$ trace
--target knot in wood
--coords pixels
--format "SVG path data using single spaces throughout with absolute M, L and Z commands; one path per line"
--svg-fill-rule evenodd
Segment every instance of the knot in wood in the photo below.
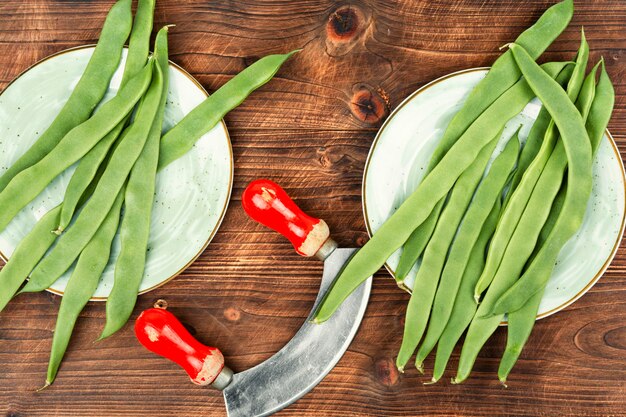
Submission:
M 226 309 L 225 309 L 223 314 L 226 320 L 233 322 L 240 320 L 241 316 L 240 310 L 234 307 L 230 307 Z
M 362 19 L 358 18 L 360 14 L 354 6 L 342 6 L 330 14 L 327 24 L 326 29 L 329 39 L 338 42 L 344 42 L 353 38 L 357 32 Z
M 350 110 L 355 117 L 362 122 L 369 124 L 378 124 L 385 118 L 388 112 L 388 106 L 384 97 L 378 92 L 366 87 L 361 87 L 355 91 L 350 102 Z M 386 98 L 386 94 L 384 91 L 380 90 L 384 95 Z
M 393 386 L 397 384 L 399 380 L 399 372 L 391 358 L 381 358 L 376 361 L 374 365 L 375 369 L 375 376 L 377 381 L 382 385 L 388 387 Z

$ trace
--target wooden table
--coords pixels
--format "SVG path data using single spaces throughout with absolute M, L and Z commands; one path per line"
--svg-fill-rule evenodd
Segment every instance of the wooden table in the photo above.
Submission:
M 139 299 L 135 315 L 159 298 L 166 298 L 174 311 L 201 341 L 220 346 L 234 371 L 245 370 L 269 357 L 291 338 L 307 315 L 316 294 L 322 268 L 319 262 L 298 257 L 285 239 L 247 219 L 240 205 L 241 190 L 252 180 L 264 176 L 279 181 L 306 210 L 327 220 L 338 243 L 345 246 L 362 245 L 367 239 L 361 209 L 361 175 L 370 145 L 383 120 L 406 96 L 429 81 L 456 70 L 492 64 L 502 46 L 535 21 L 553 0 L 311 1 L 249 1 L 158 0 L 155 27 L 171 23 L 171 59 L 191 73 L 211 92 L 260 56 L 304 47 L 304 51 L 287 63 L 275 79 L 227 116 L 236 165 L 232 201 L 218 235 L 200 258 L 175 280 Z M 281 416 L 372 416 L 451 415 L 604 416 L 626 415 L 626 253 L 622 248 L 604 277 L 580 301 L 556 315 L 539 322 L 510 379 L 510 388 L 501 387 L 495 375 L 506 337 L 505 329 L 499 329 L 478 358 L 471 380 L 457 387 L 445 380 L 434 386 L 421 385 L 427 378 L 411 367 L 401 376 L 392 365 L 401 340 L 407 294 L 399 290 L 384 270 L 377 275 L 367 313 L 355 340 L 337 366 L 316 389 L 283 412 Z M 135 341 L 130 324 L 109 340 L 94 344 L 104 322 L 104 305 L 92 302 L 83 312 L 55 385 L 39 394 L 33 391 L 43 383 L 60 298 L 46 292 L 17 297 L 0 316 L 0 412 L 7 416 L 225 416 L 221 393 L 192 385 L 182 370 L 145 350 Z M 0 1 L 0 89 L 40 58 L 67 48 L 95 42 L 111 0 L 86 1 L 74 0 Z M 621 0 L 580 0 L 572 23 L 541 60 L 572 59 L 578 46 L 580 26 L 584 24 L 594 62 L 604 55 L 617 92 L 616 109 L 609 127 L 622 150 L 626 150 L 626 3 Z M 430 357 L 425 366 L 429 374 L 433 363 Z M 458 350 L 451 361 L 456 366 Z

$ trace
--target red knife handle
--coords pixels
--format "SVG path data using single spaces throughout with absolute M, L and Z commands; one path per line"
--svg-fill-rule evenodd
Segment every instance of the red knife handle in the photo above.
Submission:
M 242 197 L 242 205 L 247 214 L 254 220 L 278 232 L 290 240 L 297 253 L 306 256 L 315 256 L 322 247 L 329 240 L 330 234 L 328 226 L 323 220 L 312 217 L 304 213 L 278 184 L 266 179 L 259 179 L 250 183 L 244 191 Z
M 219 349 L 203 345 L 192 336 L 175 316 L 162 306 L 165 302 L 161 300 L 155 304 L 155 308 L 151 308 L 142 312 L 135 322 L 135 334 L 140 343 L 149 350 L 178 364 L 184 369 L 195 384 L 202 385 L 214 384 L 217 388 L 222 389 L 229 383 L 233 372 L 224 366 L 224 358 Z M 215 383 L 219 376 L 219 384 Z

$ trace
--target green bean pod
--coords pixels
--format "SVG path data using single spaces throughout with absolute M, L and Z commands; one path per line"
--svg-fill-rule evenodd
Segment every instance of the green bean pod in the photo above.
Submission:
M 446 129 L 444 135 L 433 156 L 429 165 L 432 169 L 443 157 L 479 116 L 505 92 L 519 81 L 521 73 L 510 51 L 506 51 L 496 60 L 485 77 L 472 91 L 465 102 L 461 110 L 455 115 Z M 534 59 L 538 58 L 569 24 L 573 15 L 574 7 L 572 0 L 566 0 L 552 6 L 545 11 L 536 23 L 520 34 L 514 42 L 523 46 Z
M 101 140 L 80 160 L 76 169 L 72 176 L 64 194 L 63 205 L 59 223 L 56 233 L 61 234 L 69 224 L 78 206 L 78 202 L 89 185 L 95 178 L 98 170 L 105 160 L 111 147 L 120 134 L 130 118 L 130 112 L 122 121 Z M 153 16 L 155 0 L 139 0 L 129 43 L 128 53 L 120 87 L 122 87 L 146 65 L 149 53 L 150 37 L 153 26 Z
M 442 377 L 452 352 L 461 336 L 470 323 L 477 309 L 473 295 L 475 284 L 480 275 L 485 263 L 485 253 L 490 239 L 496 227 L 502 205 L 501 199 L 498 198 L 480 231 L 478 238 L 472 246 L 471 253 L 462 277 L 458 292 L 454 302 L 450 316 L 438 341 L 432 381 L 436 382 Z
M 486 109 L 501 95 L 518 81 L 521 74 L 512 56 L 510 51 L 506 51 L 495 62 L 485 77 L 472 91 L 461 109 L 455 115 L 449 124 L 430 161 L 426 174 L 430 172 L 441 160 L 458 139 L 477 118 Z M 550 7 L 539 19 L 535 24 L 519 35 L 515 42 L 523 46 L 536 59 L 568 25 L 573 14 L 573 1 L 567 0 Z M 412 232 L 404 246 L 395 275 L 398 285 L 404 288 L 404 280 L 409 272 L 424 250 L 433 232 L 439 216 L 445 202 L 445 198 L 439 201 L 432 212 L 426 220 Z
M 17 213 L 38 195 L 59 174 L 81 158 L 101 139 L 131 112 L 134 106 L 149 86 L 152 75 L 152 63 L 150 62 L 137 76 L 130 80 L 126 86 L 120 90 L 116 96 L 106 103 L 88 120 L 70 131 L 59 143 L 55 148 L 38 162 L 15 176 L 0 194 L 0 230 L 4 229 Z
M 22 239 L 6 264 L 0 272 L 0 310 L 1 312 L 28 276 L 55 241 L 57 236 L 50 232 L 53 224 L 58 224 L 62 205 L 60 204 L 41 217 L 30 232 Z M 79 207 L 90 197 L 97 183 L 97 179 L 94 179 L 87 189 L 79 202 Z
M 97 288 L 101 276 L 109 260 L 112 242 L 117 230 L 124 193 L 122 189 L 118 194 L 112 207 L 98 230 L 81 253 L 63 294 L 54 332 L 45 386 L 49 386 L 54 380 L 70 340 L 78 316 Z
M 433 234 L 441 211 L 445 202 L 446 196 L 439 201 L 425 221 L 413 231 L 405 243 L 400 257 L 398 265 L 395 271 L 395 277 L 397 285 L 403 289 L 408 290 L 404 283 L 408 274 L 424 251 Z
M 506 194 L 503 206 L 507 205 L 513 193 L 512 190 L 516 190 L 524 174 L 539 152 L 549 125 L 551 121 L 551 117 L 548 111 L 542 106 L 537 118 L 533 124 L 526 141 L 522 149 L 519 159 L 517 168 L 510 183 L 509 192 Z M 557 82 L 562 85 L 566 85 L 571 77 L 575 66 L 573 63 L 563 69 L 557 78 Z
M 35 164 L 45 157 L 63 138 L 68 132 L 88 119 L 108 89 L 109 83 L 120 62 L 123 47 L 131 30 L 132 21 L 131 0 L 119 0 L 110 10 L 107 16 L 98 42 L 85 70 L 64 106 L 51 124 L 35 143 L 0 177 L 0 191 L 2 191 L 17 174 Z
M 244 101 L 251 93 L 271 80 L 285 61 L 300 50 L 295 50 L 286 54 L 269 55 L 260 59 L 236 75 L 196 107 L 162 137 L 159 155 L 159 170 L 163 169 L 172 162 L 187 153 L 193 146 L 197 140 L 212 129 L 226 114 Z
M 527 205 L 539 178 L 550 158 L 558 137 L 558 132 L 552 119 L 547 129 L 539 152 L 523 175 L 519 185 L 513 193 L 509 203 L 505 207 L 491 244 L 487 259 L 485 268 L 477 284 L 475 291 L 475 298 L 477 303 L 482 293 L 487 289 L 493 279 L 500 264 L 513 234 Z M 567 93 L 571 101 L 575 102 L 583 83 L 589 52 L 589 47 L 582 32 L 581 43 L 574 70 L 572 75 L 568 82 Z
M 158 163 L 159 147 L 163 119 L 168 90 L 168 79 L 167 75 L 169 66 L 168 58 L 167 35 L 168 28 L 164 27 L 158 33 L 155 43 L 157 63 L 164 75 L 162 85 L 161 100 L 145 146 L 131 171 L 125 195 L 125 214 L 120 228 L 121 246 L 120 253 L 116 261 L 114 285 L 106 303 L 106 324 L 99 340 L 111 335 L 121 328 L 128 320 L 134 308 L 140 284 L 144 273 L 155 187 L 156 173 Z
M 447 194 L 463 171 L 474 161 L 482 148 L 503 128 L 507 121 L 519 113 L 535 95 L 523 78 L 498 98 L 488 109 L 479 116 L 433 170 L 399 208 L 380 228 L 366 244 L 354 255 L 327 292 L 314 315 L 314 322 L 319 323 L 326 321 L 342 303 L 348 295 L 379 269 L 393 252 L 403 244 L 415 228 L 425 220 L 439 200 Z M 554 78 L 567 63 L 546 63 L 543 67 Z
M 586 129 L 584 135 L 586 146 L 568 147 L 565 139 L 555 151 L 553 176 L 552 181 L 558 180 L 559 185 L 554 192 L 554 197 L 558 191 L 566 166 L 568 174 L 567 180 L 568 184 L 566 194 L 561 211 L 546 241 L 520 279 L 509 286 L 511 286 L 492 307 L 487 314 L 498 314 L 515 311 L 523 306 L 531 297 L 545 286 L 561 249 L 580 227 L 582 223 L 591 190 L 592 177 L 591 164 L 591 143 Z M 588 166 L 582 165 L 579 172 L 577 161 L 588 162 Z M 587 154 L 589 161 L 583 159 L 583 154 Z M 549 182 L 551 178 L 547 178 L 545 182 Z
M 576 107 L 561 86 L 535 63 L 529 55 L 518 45 L 512 43 L 510 47 L 525 79 L 550 113 L 559 131 L 568 156 L 568 181 L 570 185 L 564 208 L 570 205 L 567 200 L 575 206 L 581 204 L 585 205 L 591 190 L 591 148 L 582 118 Z M 520 232 L 514 234 L 508 246 L 499 268 L 471 324 L 463 346 L 455 383 L 460 383 L 468 377 L 480 349 L 497 327 L 504 315 L 485 317 L 502 294 L 515 282 L 536 243 L 537 236 L 532 237 Z M 523 216 L 517 229 L 525 232 L 527 227 L 531 228 L 540 221 L 530 216 Z M 569 227 L 580 227 L 575 220 L 569 223 Z M 545 206 L 545 201 L 541 199 L 540 204 Z M 558 179 L 559 187 L 563 176 Z M 542 195 L 535 191 L 532 195 Z M 541 185 L 541 177 L 537 187 Z M 531 200 L 528 212 L 533 212 L 530 208 Z M 535 260 L 541 256 L 541 251 Z M 569 190 L 576 190 L 571 194 Z
M 508 314 L 507 345 L 498 370 L 498 377 L 504 385 L 508 376 L 519 356 L 534 326 L 544 290 L 541 290 L 530 298 L 522 308 Z M 586 128 L 590 138 L 593 154 L 595 155 L 604 133 L 614 105 L 614 90 L 604 67 L 603 61 L 601 61 L 602 69 L 600 79 L 593 95 L 593 101 L 588 112 Z M 549 216 L 541 231 L 537 247 L 529 263 L 535 258 L 537 250 L 542 247 L 553 228 L 562 209 L 565 196 L 566 184 L 564 183 L 553 203 Z M 589 91 L 585 94 L 581 93 L 586 98 L 587 104 L 583 100 L 578 107 L 584 114 L 590 96 Z M 585 82 L 586 85 L 590 80 L 595 81 L 595 68 Z M 583 91 L 587 90 L 584 85 Z
M 0 270 L 0 310 L 1 312 L 23 283 L 28 275 L 54 242 L 56 236 L 50 232 L 58 220 L 61 209 L 61 204 L 49 211 L 36 223 L 34 227 L 20 242 L 14 251 L 6 265 Z
M 402 372 L 406 364 L 414 352 L 423 334 L 427 324 L 435 294 L 447 253 L 458 227 L 487 166 L 490 158 L 501 136 L 501 130 L 480 152 L 476 159 L 472 163 L 459 177 L 451 191 L 449 199 L 438 221 L 433 235 L 426 248 L 423 261 L 417 274 L 406 312 L 403 340 L 396 362 L 397 368 Z M 511 141 L 515 147 L 519 150 L 519 141 L 516 145 Z
M 416 355 L 416 365 L 418 369 L 422 369 L 422 363 L 434 347 L 442 334 L 450 317 L 461 281 L 473 250 L 474 244 L 479 237 L 482 228 L 497 201 L 501 200 L 503 190 L 508 181 L 517 161 L 519 153 L 519 144 L 518 131 L 509 142 L 502 153 L 495 159 L 486 176 L 480 184 L 463 220 L 452 245 L 444 268 L 433 305 L 427 333 Z
M 20 292 L 34 292 L 46 289 L 68 269 L 96 232 L 110 210 L 119 191 L 124 185 L 133 166 L 144 146 L 150 129 L 160 103 L 162 78 L 160 66 L 155 66 L 154 77 L 149 89 L 141 102 L 134 121 L 126 130 L 123 138 L 113 154 L 92 196 L 87 202 L 74 223 L 60 238 L 50 252 L 34 270 L 28 283 Z
M 540 292 L 549 279 L 560 250 L 571 237 L 579 228 L 585 213 L 587 199 L 576 201 L 577 206 L 573 206 L 571 195 L 573 192 L 571 169 L 568 164 L 568 185 L 562 207 L 549 235 L 521 278 L 496 302 L 489 314 L 500 314 L 500 312 L 514 312 L 520 308 L 536 293 Z M 589 111 L 589 125 L 587 130 L 591 148 L 594 152 L 598 147 L 610 118 L 614 102 L 614 91 L 602 62 L 602 70 L 598 87 L 598 100 L 594 100 Z M 561 151 L 561 160 L 566 152 L 566 149 Z M 591 170 L 587 174 L 591 179 Z M 604 108 L 599 108 L 600 104 L 604 105 Z

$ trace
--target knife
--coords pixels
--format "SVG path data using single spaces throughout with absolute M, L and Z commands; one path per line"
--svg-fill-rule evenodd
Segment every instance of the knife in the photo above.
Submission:
M 338 248 L 336 242 L 330 238 L 329 228 L 324 221 L 307 215 L 298 207 L 280 186 L 270 180 L 260 179 L 250 183 L 242 195 L 242 204 L 246 212 L 252 219 L 279 232 L 289 239 L 298 253 L 304 256 L 314 256 L 325 263 L 319 292 L 308 318 L 296 334 L 281 350 L 265 361 L 243 372 L 235 373 L 224 365 L 224 358 L 219 349 L 203 345 L 193 338 L 174 316 L 163 308 L 163 302 L 145 311 L 139 316 L 135 324 L 135 332 L 138 339 L 146 348 L 179 364 L 185 369 L 194 383 L 215 388 L 223 391 L 228 417 L 257 417 L 270 415 L 288 406 L 314 388 L 332 369 L 346 351 L 357 331 L 365 311 L 371 288 L 371 277 L 348 297 L 332 318 L 322 324 L 315 324 L 311 322 L 315 310 L 343 266 L 356 250 L 352 248 Z

